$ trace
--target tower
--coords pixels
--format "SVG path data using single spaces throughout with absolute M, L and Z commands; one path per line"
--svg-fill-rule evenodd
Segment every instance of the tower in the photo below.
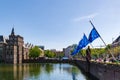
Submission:
M 23 49 L 23 43 L 24 45 L 23 37 L 22 37 L 19 35 L 15 35 L 14 28 L 12 28 L 11 34 L 9 36 L 8 44 L 6 48 L 7 48 L 6 53 L 6 62 L 10 63 L 14 63 L 14 64 L 18 63 L 22 63 L 22 59 Z
M 11 35 L 14 35 L 14 28 L 13 26 L 11 33 Z

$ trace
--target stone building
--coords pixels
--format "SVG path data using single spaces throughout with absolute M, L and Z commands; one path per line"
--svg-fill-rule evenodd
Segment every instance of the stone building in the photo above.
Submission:
M 25 59 L 29 59 L 28 55 L 29 53 L 29 49 L 24 46 L 24 44 L 23 37 L 19 35 L 15 35 L 14 30 L 14 28 L 12 28 L 11 34 L 10 34 L 8 39 L 7 40 L 4 36 L 0 36 L 0 62 L 9 63 L 17 64 L 18 63 L 23 63 L 21 62 Z
M 5 54 L 2 53 L 6 53 L 6 41 L 4 37 L 2 36 L 0 36 L 0 62 L 3 62 L 5 58 Z

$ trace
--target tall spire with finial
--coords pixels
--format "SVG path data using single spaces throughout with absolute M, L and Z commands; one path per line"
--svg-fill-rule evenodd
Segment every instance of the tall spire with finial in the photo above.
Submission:
M 14 35 L 14 28 L 13 26 L 11 33 L 11 35 Z

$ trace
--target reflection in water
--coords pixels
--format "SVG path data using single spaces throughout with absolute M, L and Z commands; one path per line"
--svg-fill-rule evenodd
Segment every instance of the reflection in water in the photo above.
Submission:
M 8 64 L 10 65 L 6 64 L 0 64 L 0 80 L 89 80 L 91 79 L 87 79 L 81 72 L 78 68 L 72 65 L 66 64 L 50 64 L 46 63 L 46 64 L 35 63 L 33 64 L 26 64 L 16 65 Z
M 29 74 L 30 76 L 34 76 L 35 78 L 39 77 L 39 76 L 41 73 L 41 65 L 39 64 L 34 64 L 34 66 L 33 68 L 33 64 L 29 64 L 28 67 L 29 65 Z
M 73 80 L 77 80 L 76 77 L 76 75 L 73 71 L 72 74 L 72 78 Z
M 52 64 L 48 64 L 48 62 L 45 66 L 45 69 L 46 73 L 50 74 L 53 70 L 53 65 Z

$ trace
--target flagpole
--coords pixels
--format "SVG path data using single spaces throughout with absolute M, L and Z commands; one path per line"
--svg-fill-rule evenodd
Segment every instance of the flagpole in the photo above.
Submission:
M 105 42 L 101 36 L 99 35 L 105 46 L 107 46 Z M 93 29 L 94 27 L 97 32 L 98 34 L 98 32 L 95 27 L 91 21 L 90 19 L 90 22 L 93 27 Z
M 117 61 L 116 59 L 110 50 L 111 49 L 108 49 L 114 60 Z M 104 44 L 106 46 L 107 46 L 105 42 L 101 36 L 99 34 L 100 38 Z M 93 27 L 93 29 L 94 27 L 97 32 L 98 34 L 98 32 L 95 27 L 91 21 L 92 20 L 89 21 Z

